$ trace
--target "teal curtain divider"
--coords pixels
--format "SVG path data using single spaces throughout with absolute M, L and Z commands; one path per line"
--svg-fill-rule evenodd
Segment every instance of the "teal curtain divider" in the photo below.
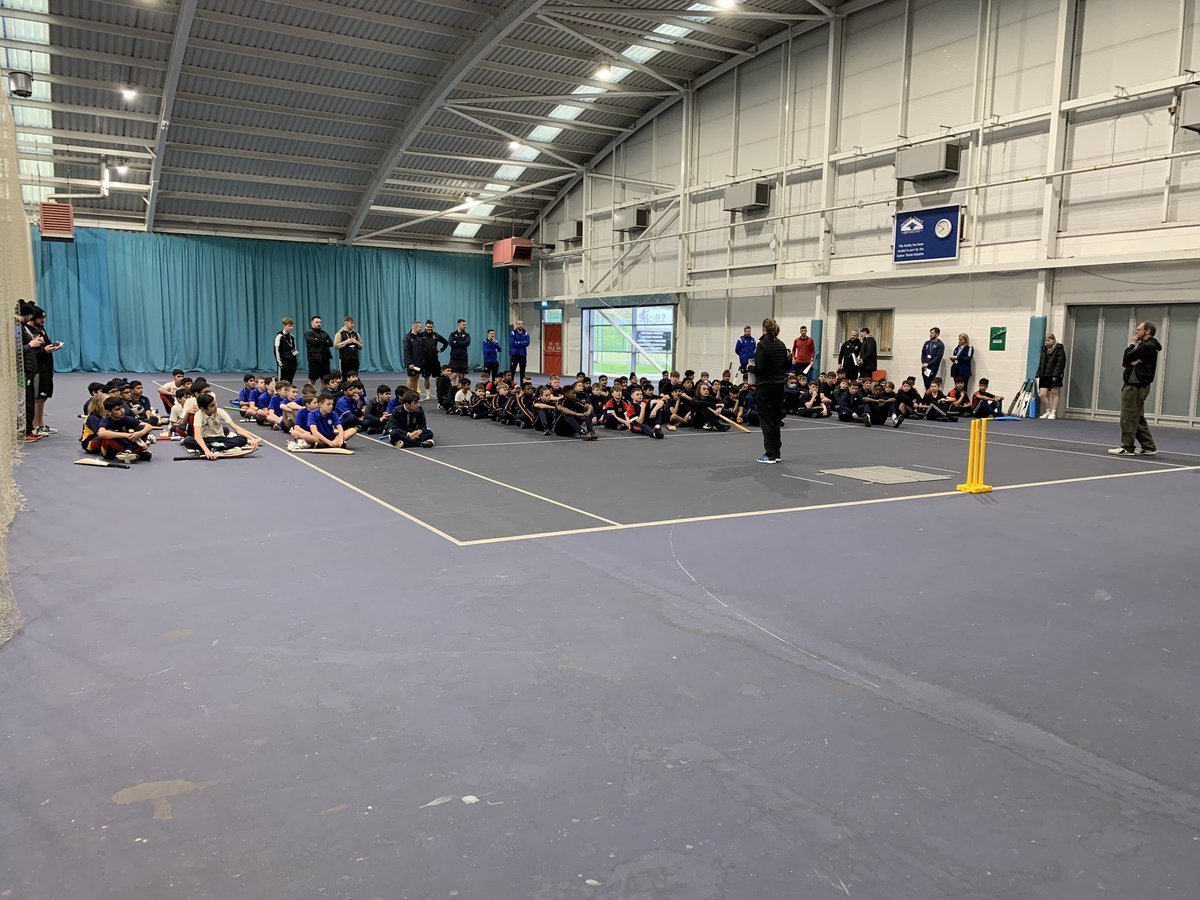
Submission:
M 362 365 L 364 371 L 402 371 L 402 339 L 413 320 L 433 319 L 442 335 L 448 335 L 458 318 L 466 318 L 471 336 L 470 365 L 482 364 L 482 340 L 490 327 L 503 336 L 508 328 L 508 271 L 492 268 L 489 256 L 362 248 L 230 238 L 164 235 L 91 228 L 77 229 L 74 242 L 42 242 L 35 227 L 33 240 L 39 304 L 48 310 L 47 331 L 66 346 L 54 356 L 58 371 L 162 372 L 177 367 L 192 371 L 274 371 L 273 342 L 284 315 L 295 319 L 301 372 L 305 371 L 303 335 L 313 314 L 322 315 L 327 332 L 339 330 L 345 314 L 353 316 L 365 342 Z

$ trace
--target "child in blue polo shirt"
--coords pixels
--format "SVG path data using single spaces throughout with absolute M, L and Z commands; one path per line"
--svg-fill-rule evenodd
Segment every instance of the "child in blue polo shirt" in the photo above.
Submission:
M 363 410 L 361 400 L 364 387 L 360 381 L 353 381 L 348 383 L 342 396 L 335 401 L 334 413 L 335 419 L 344 429 L 351 428 L 362 431 L 363 425 Z
M 334 413 L 335 398 L 331 393 L 323 392 L 317 399 L 317 407 L 315 411 L 310 411 L 308 417 L 309 442 L 318 447 L 342 448 L 357 432 L 356 428 L 344 428 L 338 422 Z

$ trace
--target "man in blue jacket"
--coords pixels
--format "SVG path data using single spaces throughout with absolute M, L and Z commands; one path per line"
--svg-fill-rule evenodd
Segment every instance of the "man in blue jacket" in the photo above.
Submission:
M 739 360 L 739 371 L 745 373 L 750 360 L 754 358 L 757 343 L 752 335 L 752 327 L 748 325 L 744 327 L 743 335 L 738 340 L 735 345 L 735 353 Z
M 929 340 L 924 343 L 921 355 L 922 376 L 927 392 L 934 379 L 939 377 L 939 372 L 945 352 L 945 345 L 940 339 L 940 328 L 932 327 L 929 333 Z
M 403 342 L 403 362 L 407 376 L 408 391 L 417 392 L 419 385 L 419 377 L 424 366 L 425 354 L 425 344 L 422 332 L 422 327 L 420 321 L 412 321 L 410 333 L 405 336 Z
M 494 383 L 498 375 L 499 367 L 499 355 L 502 348 L 496 339 L 496 331 L 489 329 L 482 345 L 484 367 L 489 374 L 490 381 Z
M 524 382 L 527 362 L 527 354 L 530 343 L 530 336 L 524 327 L 523 321 L 517 321 L 516 325 L 509 335 L 510 370 L 515 381 L 519 384 Z M 517 373 L 519 367 L 521 380 L 517 381 Z
M 456 375 L 466 376 L 469 372 L 468 351 L 472 338 L 466 330 L 466 319 L 458 319 L 455 331 L 450 334 L 448 341 L 450 349 L 449 365 L 452 373 Z

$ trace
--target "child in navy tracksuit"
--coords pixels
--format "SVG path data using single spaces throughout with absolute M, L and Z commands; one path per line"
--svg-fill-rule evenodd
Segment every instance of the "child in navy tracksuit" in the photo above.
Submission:
M 376 398 L 366 403 L 362 415 L 365 431 L 369 434 L 380 434 L 384 429 L 385 421 L 390 415 L 388 409 L 391 396 L 391 387 L 386 385 L 380 385 L 377 389 Z
M 115 396 L 106 399 L 103 406 L 105 415 L 96 425 L 95 434 L 99 441 L 98 452 L 106 459 L 120 459 L 125 462 L 137 460 L 150 461 L 151 454 L 147 447 L 146 441 L 153 428 L 149 423 L 143 423 L 134 417 L 126 415 L 123 400 Z
M 871 428 L 872 422 L 866 409 L 857 381 L 850 381 L 846 391 L 841 394 L 838 406 L 838 419 L 843 422 L 861 424 Z
M 499 356 L 501 348 L 496 338 L 496 330 L 488 330 L 487 335 L 482 345 L 484 369 L 489 373 L 489 380 L 495 383 L 499 370 Z
M 424 410 L 420 407 L 420 396 L 414 392 L 406 392 L 390 417 L 388 425 L 388 435 L 390 443 L 394 446 L 400 445 L 406 448 L 422 447 L 429 448 L 434 446 L 433 433 L 428 427 Z

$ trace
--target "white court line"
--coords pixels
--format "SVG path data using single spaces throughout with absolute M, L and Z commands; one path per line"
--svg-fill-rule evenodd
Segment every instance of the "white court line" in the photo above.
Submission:
M 269 447 L 329 478 L 390 511 L 444 539 L 459 547 L 463 546 L 462 542 L 456 538 L 428 523 L 404 511 L 305 459 L 300 457 L 273 443 L 263 440 L 260 445 Z
M 615 521 L 527 490 L 451 464 L 412 449 L 389 445 L 394 450 L 436 464 L 495 485 L 570 511 L 582 516 L 606 523 L 611 526 L 618 526 L 622 524 Z
M 782 474 L 782 477 L 794 479 L 827 486 L 834 486 L 833 483 L 826 482 L 794 475 L 786 474 Z
M 1109 455 L 1063 449 L 997 441 L 989 437 L 987 441 L 987 446 L 1003 446 L 1043 453 L 1048 452 L 1081 456 L 1094 459 L 1106 459 Z M 971 438 L 926 432 L 900 429 L 893 429 L 899 433 L 911 436 L 969 442 Z M 1164 462 L 1153 459 L 1144 459 L 1140 457 L 1134 457 L 1132 461 L 1168 468 L 1186 468 L 1180 464 Z
M 775 515 L 831 509 L 838 509 L 949 497 L 972 497 L 981 498 L 986 496 L 951 490 L 891 497 L 836 502 L 784 508 L 698 516 L 647 522 L 623 524 L 609 527 L 595 527 L 494 538 L 467 540 L 460 542 L 463 547 L 556 537 L 665 526 L 771 516 Z M 993 491 L 1008 491 L 1030 488 L 1138 477 L 1200 471 L 1200 465 L 1193 466 L 1139 470 L 1134 472 L 1117 473 L 996 486 Z
M 925 465 L 919 464 L 908 464 L 912 467 L 955 474 L 961 473 L 961 469 L 949 469 Z

